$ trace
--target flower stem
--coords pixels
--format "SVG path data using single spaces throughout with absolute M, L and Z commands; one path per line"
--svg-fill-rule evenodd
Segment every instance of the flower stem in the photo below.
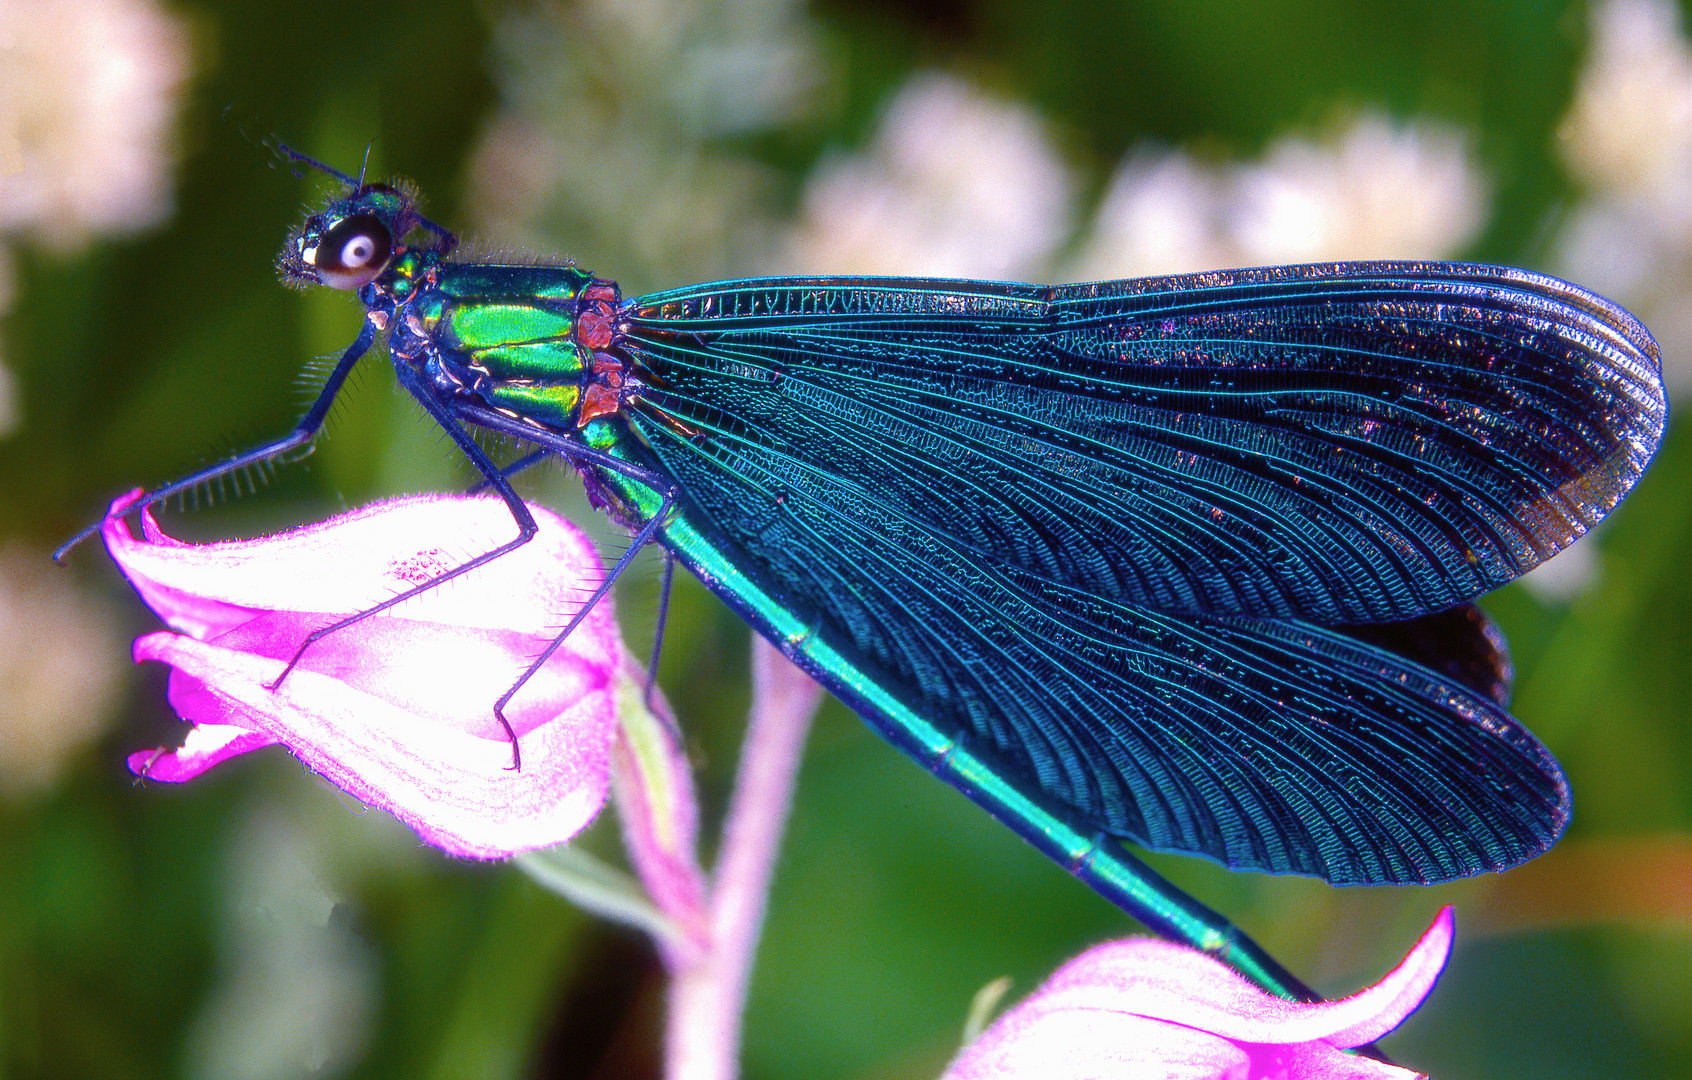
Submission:
M 733 796 L 725 824 L 709 905 L 709 946 L 690 963 L 675 971 L 671 990 L 666 1049 L 668 1080 L 733 1080 L 737 1076 L 741 1017 L 772 876 L 811 720 L 823 691 L 761 637 L 753 637 L 753 702 Z

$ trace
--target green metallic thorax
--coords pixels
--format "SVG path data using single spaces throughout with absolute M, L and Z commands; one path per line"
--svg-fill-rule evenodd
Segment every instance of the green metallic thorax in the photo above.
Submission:
M 414 365 L 446 393 L 467 393 L 512 416 L 556 430 L 573 431 L 620 406 L 624 394 L 621 363 L 610 365 L 602 351 L 609 343 L 616 302 L 616 288 L 575 267 L 473 264 L 443 261 L 435 253 L 413 249 L 396 258 L 376 286 L 395 303 L 388 320 L 389 344 L 396 360 Z

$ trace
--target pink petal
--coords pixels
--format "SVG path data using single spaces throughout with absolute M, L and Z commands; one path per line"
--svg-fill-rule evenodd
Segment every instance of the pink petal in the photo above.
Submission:
M 109 550 L 145 601 L 174 629 L 205 640 L 240 624 L 257 612 L 283 610 L 351 614 L 366 609 L 516 537 L 516 527 L 504 503 L 495 497 L 422 496 L 386 502 L 273 536 L 192 546 L 164 536 L 148 511 L 141 512 L 145 539 L 135 539 L 119 516 L 109 517 L 101 529 Z M 562 627 L 558 617 L 586 597 L 586 577 L 600 578 L 598 557 L 582 533 L 567 526 L 543 529 L 529 544 L 448 584 L 432 589 L 393 610 L 400 617 L 471 627 L 547 633 Z M 134 501 L 132 496 L 114 502 L 112 512 L 118 514 Z M 537 519 L 563 520 L 535 507 Z
M 1442 908 L 1429 928 L 1397 967 L 1373 986 L 1341 1001 L 1318 1005 L 1325 1018 L 1322 1025 L 1335 1025 L 1322 1040 L 1343 1048 L 1363 1046 L 1376 1040 L 1398 1027 L 1429 995 L 1448 961 L 1455 934 L 1454 909 L 1447 906 Z
M 1320 1042 L 1266 1048 L 1268 1052 L 1254 1059 L 1253 1066 L 1259 1072 L 1247 1072 L 1248 1077 L 1285 1078 L 1289 1080 L 1427 1080 L 1426 1074 L 1341 1051 L 1330 1044 Z
M 194 682 L 225 716 L 239 715 L 259 739 L 283 743 L 310 768 L 360 800 L 393 813 L 433 845 L 469 857 L 496 858 L 565 841 L 591 821 L 608 795 L 609 745 L 615 727 L 614 698 L 608 686 L 583 696 L 551 721 L 522 736 L 523 770 L 510 771 L 511 751 L 505 737 L 486 737 L 415 715 L 317 672 L 295 670 L 274 692 L 266 687 L 281 671 L 283 663 L 160 632 L 143 638 L 135 647 L 139 658 L 163 661 Z
M 192 726 L 181 747 L 175 749 L 161 748 L 150 751 L 138 751 L 129 755 L 125 762 L 134 774 L 148 779 L 168 783 L 178 783 L 193 779 L 219 763 L 244 753 L 274 744 L 276 740 L 264 734 L 230 726 L 201 723 Z
M 1175 1028 L 1163 1022 L 1128 1014 L 1070 1010 L 1003 1017 L 960 1055 L 945 1072 L 942 1080 L 1078 1080 L 1109 1077 L 1156 1078 L 1160 1080 L 1217 1080 L 1224 1077 L 1245 1078 L 1251 1059 L 1248 1051 L 1229 1041 L 1202 1031 Z
M 1185 946 L 1148 939 L 1138 939 L 1099 946 L 1066 965 L 1042 988 L 1042 998 L 1054 1008 L 1070 1002 L 1096 1008 L 1107 995 L 1109 1008 L 1209 1031 L 1237 1041 L 1257 1043 L 1298 1043 L 1319 1040 L 1346 1048 L 1367 1044 L 1400 1024 L 1430 992 L 1449 955 L 1455 924 L 1450 909 L 1443 909 L 1402 963 L 1377 984 L 1343 1000 L 1312 1004 L 1294 1003 L 1267 994 L 1221 963 Z
M 619 668 L 624 654 L 610 603 L 598 604 L 505 709 L 521 748 L 523 769 L 511 771 L 512 744 L 491 709 L 603 577 L 586 537 L 550 512 L 533 507 L 540 534 L 516 552 L 315 642 L 275 690 L 270 689 L 307 634 L 451 568 L 516 533 L 504 504 L 485 498 L 422 497 L 385 503 L 273 538 L 191 546 L 167 538 L 144 512 L 142 540 L 114 520 L 104 528 L 113 556 L 155 610 L 182 633 L 155 632 L 136 641 L 135 656 L 171 664 L 170 699 L 179 714 L 196 725 L 180 751 L 132 756 L 131 767 L 156 779 L 185 780 L 243 751 L 278 741 L 348 793 L 401 817 L 431 843 L 468 856 L 497 857 L 565 841 L 590 820 L 607 797 Z
M 384 613 L 313 643 L 288 678 L 302 671 L 315 671 L 377 696 L 402 710 L 504 742 L 508 739 L 492 713 L 492 703 L 508 689 L 552 637 L 392 618 Z M 592 647 L 605 628 L 590 617 L 506 709 L 507 718 L 519 736 L 539 725 L 582 694 L 606 687 L 606 666 Z M 278 671 L 308 633 L 335 620 L 335 616 L 312 612 L 269 612 L 207 642 L 219 647 L 279 661 Z
M 1101 945 L 1070 962 L 1025 1001 L 1008 1012 L 960 1054 L 946 1073 L 946 1080 L 1023 1077 L 1057 1080 L 1105 1075 L 1331 1080 L 1414 1076 L 1403 1069 L 1343 1053 L 1340 1049 L 1366 1044 L 1395 1027 L 1427 996 L 1448 956 L 1455 922 L 1447 907 L 1401 964 L 1374 986 L 1342 1001 L 1310 1004 L 1288 1002 L 1266 994 L 1217 961 L 1184 946 L 1144 939 Z

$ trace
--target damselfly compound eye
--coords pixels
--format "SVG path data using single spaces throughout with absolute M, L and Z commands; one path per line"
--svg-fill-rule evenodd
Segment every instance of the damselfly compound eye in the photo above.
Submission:
M 346 218 L 324 233 L 314 250 L 304 253 L 306 260 L 316 271 L 323 284 L 339 289 L 356 289 L 374 279 L 386 265 L 392 250 L 392 240 L 387 228 L 373 215 L 361 214 Z

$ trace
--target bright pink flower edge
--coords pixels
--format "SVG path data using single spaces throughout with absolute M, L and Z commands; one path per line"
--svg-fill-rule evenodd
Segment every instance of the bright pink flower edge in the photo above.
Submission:
M 426 580 L 515 535 L 509 512 L 496 498 L 431 496 L 395 500 L 271 537 L 195 546 L 167 537 L 145 511 L 140 539 L 117 516 L 133 506 L 134 495 L 116 502 L 102 533 L 114 558 L 148 605 L 176 631 L 151 633 L 136 641 L 135 657 L 170 664 L 172 706 L 194 725 L 180 749 L 137 753 L 129 762 L 140 775 L 171 782 L 190 779 L 221 761 L 271 743 L 283 743 L 309 767 L 354 796 L 401 818 L 428 842 L 460 855 L 495 858 L 564 841 L 592 819 L 606 799 L 622 651 L 611 603 L 599 604 L 508 709 L 522 749 L 523 769 L 511 771 L 511 746 L 490 707 L 603 578 L 598 558 L 584 534 L 544 508 L 531 507 L 541 531 L 532 542 L 491 564 L 319 641 L 274 691 L 269 688 L 306 633 Z
M 1098 946 L 1067 964 L 1029 998 L 998 1019 L 951 1064 L 944 1080 L 1022 1077 L 1059 1080 L 1099 1075 L 1151 1075 L 1185 1078 L 1333 1080 L 1344 1077 L 1410 1077 L 1414 1073 L 1342 1051 L 1373 1042 L 1400 1024 L 1429 995 L 1449 955 L 1454 933 L 1454 914 L 1446 907 L 1400 965 L 1374 986 L 1341 1001 L 1301 1004 L 1270 996 L 1215 960 L 1187 947 L 1143 938 Z

